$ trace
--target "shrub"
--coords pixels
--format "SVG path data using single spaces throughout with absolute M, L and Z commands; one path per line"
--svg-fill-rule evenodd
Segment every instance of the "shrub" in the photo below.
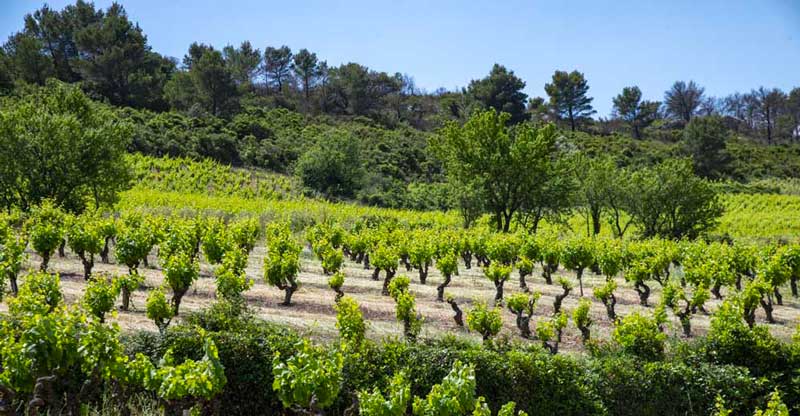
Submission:
M 348 296 L 344 296 L 333 306 L 337 314 L 336 326 L 343 341 L 348 345 L 355 348 L 361 345 L 364 340 L 367 325 L 357 302 L 352 298 Z
M 295 353 L 284 362 L 279 352 L 275 354 L 273 360 L 273 371 L 274 378 L 273 387 L 285 408 L 297 408 L 317 412 L 331 406 L 339 393 L 342 382 L 343 355 L 337 351 L 328 351 L 322 348 L 314 346 L 307 340 L 297 344 Z
M 474 306 L 467 314 L 467 324 L 469 329 L 478 332 L 486 343 L 493 337 L 498 334 L 502 327 L 502 315 L 501 310 L 498 306 L 491 310 L 488 309 L 485 303 L 481 302 L 475 302 Z
M 612 336 L 613 340 L 626 352 L 638 356 L 647 360 L 658 360 L 663 358 L 666 336 L 660 329 L 658 321 L 654 318 L 645 316 L 637 312 L 635 312 L 618 321 L 616 326 L 613 331 Z
M 372 392 L 364 391 L 358 393 L 359 410 L 359 414 L 363 416 L 403 416 L 407 414 L 407 410 L 411 399 L 411 393 L 410 384 L 404 372 L 398 372 L 392 377 L 387 393 L 387 397 L 383 396 L 377 386 Z
M 67 240 L 70 249 L 78 255 L 81 260 L 84 267 L 84 279 L 89 280 L 94 264 L 94 256 L 100 253 L 103 248 L 104 240 L 101 227 L 102 223 L 97 219 L 87 215 L 82 215 L 73 219 L 66 232 Z
M 113 309 L 114 303 L 119 293 L 119 289 L 109 277 L 101 275 L 89 280 L 84 291 L 83 302 L 91 313 L 99 319 L 101 323 L 105 321 L 105 314 L 109 312 Z
M 572 318 L 574 323 L 581 333 L 583 343 L 586 344 L 589 340 L 591 335 L 590 328 L 593 322 L 593 321 L 590 315 L 591 301 L 588 299 L 581 299 L 573 312 Z
M 179 315 L 179 309 L 182 299 L 199 275 L 199 265 L 197 261 L 192 259 L 190 255 L 184 252 L 177 252 L 166 259 L 163 268 L 166 282 L 172 290 L 173 294 L 171 302 L 175 315 Z
M 25 225 L 25 227 L 34 250 L 42 257 L 41 270 L 46 271 L 49 263 L 50 257 L 62 243 L 65 235 L 66 219 L 66 215 L 60 208 L 56 206 L 50 201 L 45 201 L 39 206 L 34 209 Z
M 168 303 L 165 292 L 163 288 L 158 288 L 151 290 L 147 297 L 146 304 L 146 317 L 154 322 L 160 333 L 164 333 L 171 320 L 175 315 L 175 311 Z

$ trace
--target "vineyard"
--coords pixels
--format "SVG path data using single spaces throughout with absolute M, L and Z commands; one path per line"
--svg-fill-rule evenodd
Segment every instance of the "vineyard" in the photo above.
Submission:
M 622 354 L 653 362 L 701 359 L 736 373 L 745 397 L 721 384 L 699 385 L 693 414 L 708 414 L 714 409 L 742 411 L 755 406 L 794 404 L 795 396 L 766 395 L 778 385 L 792 388 L 794 381 L 782 380 L 775 360 L 796 360 L 800 304 L 796 288 L 800 277 L 800 243 L 749 243 L 591 238 L 553 226 L 534 234 L 493 232 L 483 226 L 464 231 L 450 214 L 393 211 L 311 201 L 141 191 L 141 185 L 123 195 L 121 212 L 74 216 L 46 203 L 27 214 L 5 215 L 0 230 L 7 319 L 2 356 L 20 359 L 3 367 L 4 398 L 28 397 L 28 409 L 47 409 L 58 403 L 77 412 L 82 403 L 134 399 L 171 411 L 192 408 L 206 413 L 238 408 L 226 398 L 243 387 L 230 370 L 232 356 L 220 357 L 216 343 L 238 331 L 291 331 L 278 336 L 297 341 L 277 341 L 270 365 L 274 382 L 265 401 L 278 401 L 286 409 L 341 412 L 358 405 L 362 414 L 401 414 L 409 406 L 418 414 L 440 414 L 442 406 L 461 406 L 454 414 L 514 414 L 514 404 L 474 378 L 486 368 L 456 361 L 448 375 L 437 373 L 441 383 L 426 393 L 433 380 L 412 380 L 421 369 L 396 370 L 393 378 L 372 376 L 343 383 L 345 375 L 358 371 L 358 357 L 377 347 L 381 358 L 442 349 L 441 343 L 453 346 L 455 355 L 528 353 L 549 365 L 582 366 L 582 356 L 607 357 Z M 550 392 L 580 395 L 579 404 L 520 402 L 520 408 L 531 413 L 546 409 L 571 414 L 620 413 L 623 398 L 596 397 L 600 390 L 622 388 L 596 384 L 581 392 Z M 186 347 L 185 331 L 193 332 L 197 351 L 182 351 L 187 361 L 175 361 L 173 348 Z M 63 384 L 74 376 L 87 378 L 81 388 Z M 754 385 L 756 373 L 774 380 L 765 386 Z M 786 199 L 760 197 L 779 207 Z M 387 399 L 370 386 L 386 386 Z M 446 397 L 461 397 L 456 404 L 441 402 Z M 568 356 L 564 365 L 547 357 Z M 772 236 L 750 235 L 756 242 Z M 265 320 L 279 326 L 260 327 Z M 139 341 L 124 345 L 130 335 Z M 338 348 L 315 347 L 340 343 Z

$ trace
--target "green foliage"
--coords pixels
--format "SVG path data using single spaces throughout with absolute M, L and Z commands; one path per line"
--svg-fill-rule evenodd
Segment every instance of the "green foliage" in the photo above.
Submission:
M 545 85 L 545 90 L 550 98 L 550 107 L 554 109 L 559 118 L 569 120 L 571 131 L 575 131 L 579 122 L 583 119 L 590 116 L 595 113 L 591 105 L 593 98 L 587 96 L 588 88 L 588 84 L 583 74 L 577 71 L 573 71 L 569 73 L 565 71 L 556 71 L 552 77 L 552 82 Z
M 647 360 L 658 360 L 663 357 L 666 338 L 666 334 L 660 331 L 658 321 L 653 317 L 648 317 L 637 312 L 631 314 L 622 318 L 617 324 L 612 334 L 612 338 L 626 352 L 640 357 Z
M 5 293 L 7 281 L 11 283 L 12 292 L 17 293 L 17 277 L 27 257 L 25 250 L 27 243 L 22 236 L 15 236 L 10 233 L 0 240 L 0 301 Z
M 496 307 L 490 310 L 485 303 L 479 302 L 475 302 L 473 307 L 467 314 L 466 320 L 469 329 L 478 332 L 482 336 L 484 341 L 489 341 L 493 337 L 499 333 L 502 328 L 502 308 Z
M 169 305 L 164 288 L 155 288 L 149 292 L 146 301 L 146 317 L 154 322 L 159 330 L 162 334 L 169 324 L 172 318 L 176 315 L 174 308 Z
M 728 133 L 721 117 L 714 116 L 709 117 L 698 117 L 691 120 L 683 131 L 683 140 L 686 153 L 692 158 L 695 173 L 703 178 L 717 179 L 726 175 L 729 170 L 730 157 L 726 150 L 726 144 Z
M 209 219 L 207 225 L 201 244 L 203 252 L 209 263 L 214 264 L 220 264 L 226 252 L 231 249 L 232 243 L 232 239 L 229 235 L 227 225 L 218 219 Z
M 510 130 L 507 126 L 511 116 L 507 113 L 498 113 L 494 110 L 474 114 L 463 126 L 456 123 L 449 123 L 443 128 L 432 142 L 432 146 L 444 162 L 449 180 L 455 189 L 470 189 L 470 194 L 460 202 L 462 209 L 475 205 L 483 206 L 488 213 L 492 214 L 498 231 L 509 231 L 515 214 L 541 210 L 546 211 L 559 200 L 540 197 L 547 191 L 555 192 L 564 185 L 557 180 L 561 172 L 554 160 L 558 159 L 558 151 L 555 145 L 556 132 L 553 126 L 537 128 L 524 124 Z
M 63 303 L 63 296 L 60 286 L 60 276 L 57 274 L 51 274 L 43 272 L 37 272 L 26 275 L 23 283 L 20 287 L 18 295 L 9 304 L 9 310 L 12 315 L 19 315 L 27 312 L 43 314 L 51 312 Z
M 631 178 L 633 186 L 636 191 L 626 209 L 644 237 L 658 236 L 671 239 L 695 238 L 715 226 L 723 212 L 723 208 L 716 190 L 710 183 L 694 176 L 691 164 L 686 160 L 671 159 L 652 167 L 635 172 Z
M 115 248 L 115 254 L 119 262 L 127 266 L 131 272 L 135 271 L 151 250 L 155 242 L 155 235 L 152 229 L 149 229 L 143 218 L 139 216 L 133 216 L 128 218 L 123 219 L 123 224 L 118 231 Z
M 273 224 L 268 228 L 267 235 L 267 242 L 268 248 L 267 255 L 264 259 L 264 264 L 265 280 L 269 284 L 287 292 L 283 305 L 291 305 L 291 296 L 298 286 L 296 277 L 300 270 L 300 266 L 299 255 L 302 248 L 294 239 L 291 234 L 288 224 Z
M 361 159 L 361 151 L 358 147 L 358 142 L 345 131 L 332 131 L 319 137 L 314 145 L 299 157 L 294 171 L 303 185 L 310 189 L 332 198 L 343 197 L 353 197 L 362 186 L 364 171 Z
M 199 276 L 199 265 L 197 261 L 192 259 L 190 255 L 182 252 L 178 252 L 166 259 L 163 266 L 165 281 L 173 291 L 172 305 L 175 315 L 178 315 L 181 301 L 183 297 L 190 287 Z
M 768 403 L 766 409 L 757 409 L 753 416 L 786 416 L 790 415 L 789 410 L 785 404 L 781 401 L 781 397 L 780 393 L 776 389 L 771 395 Z
M 99 254 L 103 247 L 104 239 L 102 224 L 97 218 L 85 214 L 72 219 L 69 226 L 66 231 L 67 242 L 70 249 L 80 256 Z
M 224 368 L 220 361 L 216 344 L 201 331 L 200 336 L 203 340 L 203 358 L 197 361 L 190 359 L 176 365 L 174 361 L 172 349 L 168 350 L 156 368 L 145 356 L 138 354 L 130 364 L 131 378 L 147 389 L 156 392 L 158 396 L 166 400 L 178 400 L 190 398 L 209 400 L 220 393 L 223 389 L 227 382 Z
M 383 396 L 377 386 L 372 392 L 366 391 L 358 392 L 359 414 L 365 416 L 405 416 L 411 399 L 411 387 L 407 375 L 403 372 L 398 372 L 392 378 L 389 384 L 387 394 L 387 398 Z
M 328 351 L 323 348 L 313 346 L 308 340 L 298 343 L 294 354 L 284 361 L 279 353 L 275 354 L 273 360 L 273 373 L 274 377 L 273 388 L 286 409 L 296 407 L 307 410 L 316 411 L 329 407 L 337 397 L 342 383 L 342 377 L 343 355 L 337 351 Z
M 363 343 L 367 326 L 362 313 L 357 302 L 352 298 L 348 296 L 343 296 L 334 306 L 337 320 L 336 327 L 339 330 L 340 336 L 347 345 L 355 348 L 359 346 Z
M 131 138 L 131 127 L 127 124 L 119 121 L 111 111 L 93 102 L 76 86 L 69 86 L 52 80 L 45 88 L 36 89 L 16 100 L 9 100 L 0 112 L 0 164 L 4 167 L 0 175 L 0 193 L 5 208 L 16 206 L 26 210 L 48 199 L 69 212 L 82 212 L 89 200 L 97 206 L 116 203 L 118 192 L 127 188 L 130 168 L 124 156 L 126 147 Z
M 573 310 L 572 319 L 576 326 L 581 332 L 584 343 L 590 339 L 590 328 L 593 322 L 593 321 L 590 315 L 591 303 L 589 299 L 584 298 L 580 300 L 577 307 Z
M 526 111 L 527 95 L 522 91 L 525 87 L 525 83 L 511 71 L 498 64 L 494 64 L 488 76 L 478 80 L 472 80 L 467 89 L 467 96 L 476 102 L 482 109 L 493 109 L 499 113 L 504 112 L 510 115 L 508 122 L 513 125 L 527 120 L 531 117 Z
M 247 263 L 247 256 L 246 252 L 236 249 L 228 251 L 224 254 L 220 265 L 215 271 L 217 293 L 221 298 L 230 302 L 243 302 L 242 293 L 251 288 L 254 283 L 252 279 L 248 278 L 245 271 Z
M 114 284 L 114 280 L 106 276 L 100 275 L 89 280 L 86 286 L 83 296 L 83 302 L 88 310 L 102 322 L 105 320 L 105 314 L 109 312 L 113 309 L 115 300 L 119 294 L 119 287 Z
M 30 217 L 25 224 L 26 231 L 29 236 L 32 247 L 42 258 L 41 269 L 45 271 L 48 265 L 49 259 L 62 242 L 64 238 L 67 218 L 64 212 L 51 201 L 46 200 L 40 206 L 35 207 Z
M 457 360 L 453 364 L 452 370 L 440 383 L 433 386 L 425 398 L 415 397 L 413 403 L 413 416 L 460 416 L 470 414 L 480 402 L 475 398 L 476 384 L 474 367 Z

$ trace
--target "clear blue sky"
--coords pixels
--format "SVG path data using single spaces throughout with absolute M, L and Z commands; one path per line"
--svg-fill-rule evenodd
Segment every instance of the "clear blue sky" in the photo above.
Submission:
M 696 80 L 710 94 L 719 96 L 762 86 L 789 89 L 800 84 L 800 0 L 697 0 L 643 1 L 639 0 L 573 1 L 419 1 L 333 0 L 272 2 L 261 0 L 122 0 L 130 17 L 141 25 L 155 51 L 169 56 L 182 57 L 192 40 L 220 47 L 249 40 L 257 47 L 288 45 L 294 50 L 306 47 L 331 64 L 355 61 L 377 70 L 412 74 L 418 86 L 432 91 L 438 87 L 452 88 L 464 86 L 471 80 L 486 75 L 495 61 L 507 66 L 527 82 L 526 92 L 532 96 L 544 96 L 543 86 L 556 69 L 578 69 L 586 74 L 598 116 L 609 116 L 612 98 L 626 85 L 639 85 L 647 99 L 659 99 L 674 80 Z M 42 5 L 42 1 L 0 0 L 0 36 L 4 37 L 21 28 L 23 15 Z M 47 3 L 59 9 L 70 1 L 52 0 Z M 97 0 L 96 5 L 106 7 L 111 1 Z

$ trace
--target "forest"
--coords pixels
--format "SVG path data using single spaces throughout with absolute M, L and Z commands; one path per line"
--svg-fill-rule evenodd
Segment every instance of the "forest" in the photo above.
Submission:
M 0 47 L 0 415 L 363 415 L 367 416 L 680 415 L 788 415 L 800 412 L 800 91 L 758 87 L 714 98 L 693 80 L 675 81 L 659 101 L 648 101 L 634 84 L 618 92 L 609 118 L 596 115 L 588 81 L 579 70 L 555 70 L 542 98 L 525 95 L 526 82 L 500 63 L 461 89 L 426 91 L 416 87 L 412 75 L 377 71 L 354 62 L 332 67 L 310 50 L 240 42 L 239 46 L 192 43 L 181 59 L 160 55 L 120 3 L 104 9 L 80 0 L 60 10 L 42 7 L 24 16 L 24 26 Z

